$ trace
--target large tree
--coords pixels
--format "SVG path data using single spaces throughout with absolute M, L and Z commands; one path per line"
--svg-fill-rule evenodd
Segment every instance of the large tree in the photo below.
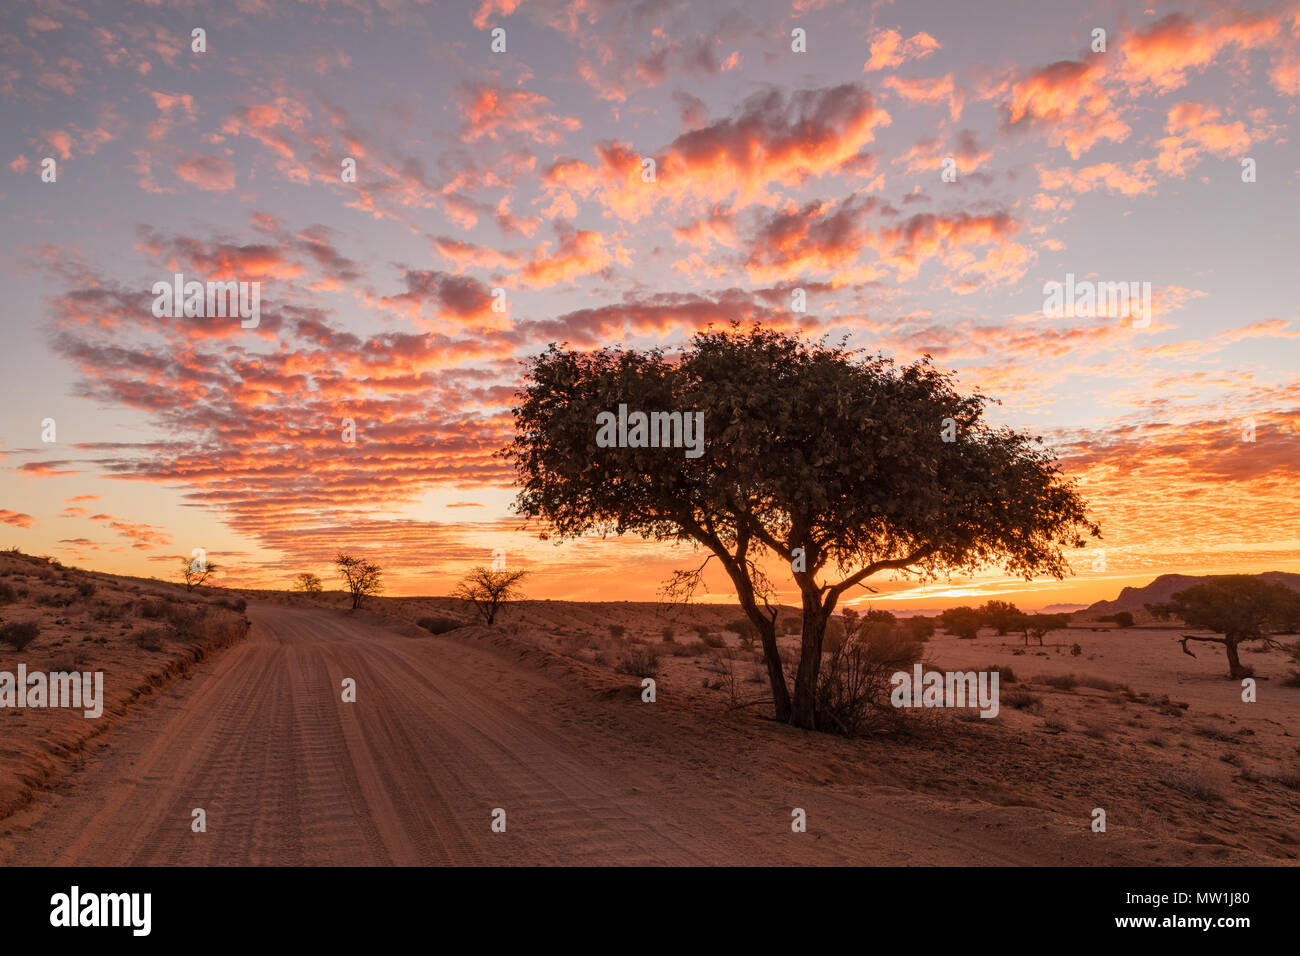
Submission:
M 502 452 L 514 463 L 521 487 L 515 507 L 559 536 L 630 532 L 653 539 L 695 542 L 718 560 L 732 581 L 743 609 L 760 633 L 777 719 L 816 729 L 816 694 L 827 622 L 842 597 L 882 572 L 914 573 L 923 578 L 995 564 L 1027 578 L 1041 574 L 1061 577 L 1068 568 L 1062 549 L 1083 547 L 1082 532 L 1100 533 L 1086 517 L 1084 503 L 1039 440 L 985 422 L 986 396 L 958 392 L 954 378 L 925 359 L 905 365 L 793 334 L 735 327 L 698 333 L 680 356 L 605 348 L 587 354 L 555 345 L 529 362 L 516 413 L 516 439 Z M 704 413 L 706 447 L 698 458 L 679 447 L 601 447 L 597 417 L 622 405 L 630 411 Z M 801 652 L 791 693 L 777 648 L 775 590 L 761 568 L 778 555 L 796 582 L 803 606 Z M 700 578 L 704 565 L 678 575 L 685 592 Z
M 1229 667 L 1229 677 L 1236 680 L 1248 675 L 1240 662 L 1238 648 L 1242 642 L 1260 640 L 1273 647 L 1281 645 L 1265 636 L 1270 632 L 1286 633 L 1294 622 L 1300 598 L 1295 591 L 1281 584 L 1269 582 L 1252 575 L 1224 575 L 1175 593 L 1171 600 L 1172 610 L 1189 626 L 1206 628 L 1224 635 L 1220 638 L 1185 634 L 1180 640 L 1184 652 L 1195 657 L 1188 647 L 1188 641 L 1216 643 L 1224 646 Z

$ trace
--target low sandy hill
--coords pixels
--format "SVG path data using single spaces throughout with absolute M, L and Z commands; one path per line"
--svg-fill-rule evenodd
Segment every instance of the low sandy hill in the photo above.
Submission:
M 134 701 L 188 671 L 212 650 L 241 638 L 249 627 L 240 600 L 212 593 L 188 593 L 183 586 L 84 571 L 64 566 L 55 560 L 0 550 L 0 671 L 16 674 L 21 663 L 29 672 L 103 672 L 104 710 L 100 718 L 86 719 L 82 710 L 0 708 L 0 818 L 22 805 L 36 788 L 47 786 L 88 743 L 123 717 Z

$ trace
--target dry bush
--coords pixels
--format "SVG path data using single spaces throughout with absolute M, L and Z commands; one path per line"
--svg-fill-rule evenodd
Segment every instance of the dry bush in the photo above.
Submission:
M 179 637 L 186 639 L 192 639 L 206 636 L 205 622 L 210 608 L 203 606 L 189 606 L 181 604 L 168 604 L 165 609 L 163 616 L 174 629 Z
M 1119 691 L 1130 691 L 1128 685 L 1108 680 L 1104 678 L 1086 675 L 1078 676 L 1068 675 L 1074 678 L 1078 686 L 1088 687 L 1110 692 Z
M 11 622 L 0 626 L 0 642 L 8 643 L 18 651 L 22 651 L 40 635 L 40 626 L 34 622 Z
M 1039 679 L 1048 685 L 1059 690 L 1071 690 L 1079 684 L 1079 678 L 1072 674 L 1065 675 L 1045 676 Z
M 862 621 L 851 629 L 847 629 L 843 640 L 837 643 L 823 661 L 816 694 L 816 714 L 819 727 L 824 730 L 852 737 L 872 728 L 884 720 L 897 717 L 897 711 L 890 705 L 891 677 L 896 671 L 908 671 L 922 658 L 922 644 L 891 628 L 875 628 Z
M 1284 678 L 1282 681 L 1283 686 L 1292 687 L 1300 687 L 1300 671 L 1292 670 L 1288 677 Z
M 168 603 L 160 599 L 144 599 L 139 604 L 138 609 L 141 617 L 148 619 L 157 619 L 161 618 L 167 613 Z
M 664 627 L 661 632 L 663 643 L 675 643 L 674 631 L 672 627 Z
M 436 635 L 445 633 L 465 626 L 464 622 L 453 618 L 437 616 L 421 617 L 417 622 L 418 626 Z
M 169 629 L 158 626 L 154 626 L 143 630 L 135 635 L 135 641 L 141 649 L 154 652 L 161 652 L 164 648 L 164 643 L 170 636 Z
M 1017 690 L 1000 694 L 1000 702 L 1015 709 L 1026 710 L 1041 709 L 1039 697 L 1026 691 Z
M 619 624 L 608 624 L 608 632 L 611 637 L 615 639 L 622 639 L 626 634 L 626 626 Z
M 1178 770 L 1173 770 L 1160 775 L 1157 780 L 1170 788 L 1200 800 L 1209 801 L 1218 801 L 1222 799 L 1222 791 L 1217 783 L 1205 775 Z
M 12 603 L 17 600 L 17 595 L 14 588 L 9 583 L 0 583 L 0 604 L 5 604 Z
M 659 672 L 657 651 L 653 646 L 631 646 L 626 649 L 620 657 L 615 667 L 615 671 L 638 677 L 657 677 Z
M 1110 735 L 1110 731 L 1108 725 L 1100 721 L 1088 721 L 1084 722 L 1082 731 L 1085 735 L 1095 739 L 1102 740 L 1108 739 Z
M 989 665 L 985 669 L 988 673 L 997 672 L 999 675 L 999 686 L 1016 683 L 1017 679 L 1011 666 Z

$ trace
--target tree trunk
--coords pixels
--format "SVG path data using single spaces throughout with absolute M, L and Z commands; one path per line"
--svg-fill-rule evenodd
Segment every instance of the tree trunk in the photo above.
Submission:
M 810 730 L 816 730 L 816 697 L 826 625 L 830 612 L 830 608 L 822 607 L 819 593 L 806 591 L 803 595 L 803 614 L 800 659 L 796 677 L 790 722 L 795 726 Z
M 741 606 L 750 620 L 758 629 L 764 650 L 764 657 L 774 701 L 774 716 L 777 721 L 785 723 L 791 721 L 791 701 L 776 640 L 774 619 L 758 606 L 752 583 L 735 561 L 726 556 L 722 562 L 735 586 Z
M 751 619 L 758 627 L 774 701 L 774 715 L 776 720 L 785 723 L 791 720 L 791 701 L 776 640 L 776 623 L 765 616 L 760 620 L 755 620 L 751 614 Z
M 1237 641 L 1230 639 L 1226 639 L 1225 644 L 1230 671 L 1230 677 L 1234 679 L 1239 679 L 1245 676 L 1245 671 L 1241 664 L 1239 659 Z

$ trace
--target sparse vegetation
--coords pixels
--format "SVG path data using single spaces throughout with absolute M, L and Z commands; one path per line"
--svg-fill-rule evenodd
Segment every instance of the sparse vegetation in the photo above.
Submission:
M 323 591 L 323 583 L 319 576 L 310 572 L 302 572 L 295 576 L 291 590 L 295 592 L 306 593 L 319 593 Z
M 1061 690 L 1071 690 L 1079 684 L 1079 680 L 1074 674 L 1067 674 L 1065 675 L 1045 676 L 1040 679 L 1049 686 Z
M 426 616 L 419 619 L 417 623 L 422 628 L 435 635 L 449 632 L 465 625 L 462 621 L 448 617 L 438 616 Z
M 822 669 L 818 689 L 818 713 L 825 716 L 829 723 L 821 729 L 853 737 L 879 722 L 880 718 L 896 716 L 896 711 L 889 705 L 890 677 L 898 670 L 908 670 L 921 658 L 922 646 L 882 620 L 858 619 L 846 612 L 844 628 L 845 636 L 829 653 Z
M 8 643 L 17 651 L 22 651 L 40 635 L 40 626 L 34 622 L 8 622 L 0 625 L 0 642 Z
M 634 645 L 627 648 L 620 657 L 615 667 L 616 671 L 638 677 L 656 677 L 659 671 L 658 664 L 658 656 L 653 646 L 638 646 Z

